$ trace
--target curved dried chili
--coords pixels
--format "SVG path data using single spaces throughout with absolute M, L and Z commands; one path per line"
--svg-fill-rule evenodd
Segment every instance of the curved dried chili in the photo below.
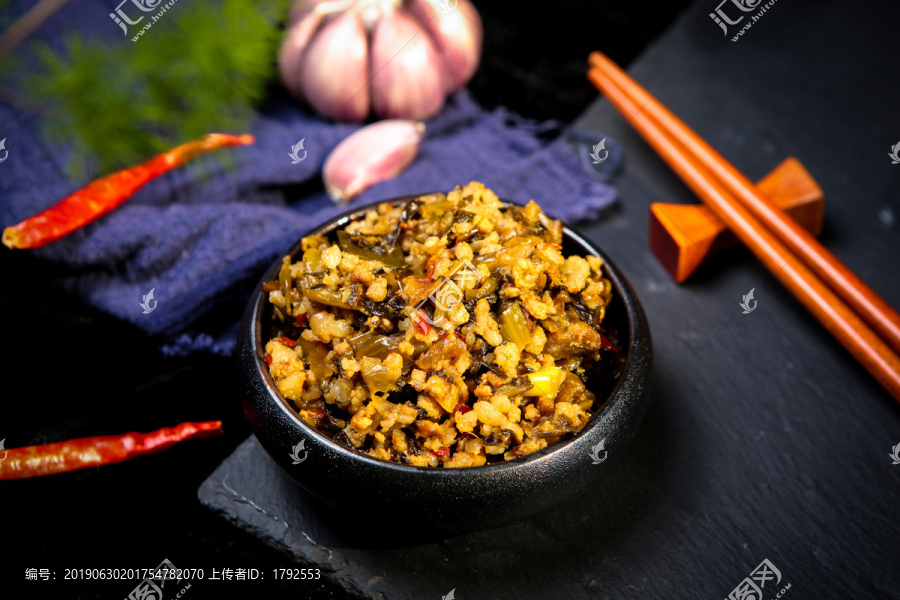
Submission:
M 4 480 L 37 477 L 115 463 L 166 450 L 180 441 L 210 437 L 223 433 L 220 420 L 203 422 L 186 422 L 171 428 L 163 428 L 146 434 L 134 432 L 120 435 L 87 437 L 49 444 L 9 449 L 6 459 L 0 463 L 0 480 Z
M 254 140 L 253 135 L 208 134 L 201 139 L 182 144 L 139 165 L 109 175 L 94 181 L 44 211 L 17 224 L 4 229 L 2 243 L 11 249 L 37 248 L 56 241 L 118 207 L 148 182 L 167 172 L 183 165 L 198 155 L 226 147 L 251 144 Z

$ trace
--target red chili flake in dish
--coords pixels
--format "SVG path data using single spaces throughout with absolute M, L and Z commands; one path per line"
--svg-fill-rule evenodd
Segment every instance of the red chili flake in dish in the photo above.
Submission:
M 450 450 L 445 447 L 441 447 L 436 450 L 432 450 L 431 452 L 440 459 L 445 458 L 450 456 Z
M 265 361 L 267 365 L 267 366 L 271 366 L 273 359 L 271 355 L 270 354 L 266 354 L 265 357 Z
M 454 412 L 457 412 L 461 414 L 464 414 L 472 410 L 472 408 L 464 404 L 457 404 L 455 408 L 454 407 Z
M 451 335 L 455 335 L 456 338 L 465 343 L 465 338 L 458 330 L 452 329 L 454 330 L 446 330 L 440 337 L 441 340 L 445 339 Z
M 433 281 L 434 268 L 436 267 L 437 263 L 440 259 L 440 254 L 434 254 L 426 261 L 426 265 L 427 269 L 426 272 L 426 276 L 429 281 Z
M 303 327 L 308 321 L 308 315 L 304 313 L 305 314 L 296 315 L 295 318 L 295 325 L 298 327 Z
M 297 342 L 294 340 L 290 338 L 286 337 L 281 337 L 277 339 L 281 343 L 291 348 L 295 348 Z
M 601 339 L 601 349 L 610 349 L 618 353 L 618 350 L 603 333 L 598 331 L 598 333 Z
M 419 309 L 414 317 L 414 320 L 417 331 L 418 331 L 424 335 L 427 335 L 432 329 L 430 325 L 427 320 L 427 313 L 425 313 L 424 309 Z
M 302 409 L 301 414 L 310 425 L 315 428 L 318 428 L 326 418 L 326 413 L 324 409 L 318 408 L 314 408 L 310 409 Z

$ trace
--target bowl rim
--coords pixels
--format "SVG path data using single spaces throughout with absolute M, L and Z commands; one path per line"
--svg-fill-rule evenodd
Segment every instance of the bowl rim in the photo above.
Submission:
M 266 271 L 254 289 L 246 311 L 245 325 L 249 321 L 249 340 L 256 369 L 256 377 L 261 378 L 269 397 L 288 420 L 302 431 L 307 439 L 311 438 L 346 459 L 359 461 L 368 467 L 408 474 L 421 474 L 426 477 L 470 477 L 477 473 L 487 474 L 521 469 L 539 462 L 551 460 L 565 449 L 579 441 L 600 425 L 619 403 L 628 401 L 628 393 L 622 393 L 630 372 L 639 368 L 635 355 L 636 343 L 635 334 L 639 332 L 643 320 L 649 346 L 649 330 L 638 298 L 628 281 L 611 259 L 604 252 L 577 230 L 563 224 L 563 236 L 604 261 L 605 275 L 612 283 L 622 302 L 629 342 L 627 349 L 617 349 L 626 353 L 619 378 L 603 399 L 602 408 L 592 414 L 587 424 L 570 438 L 556 442 L 536 452 L 511 460 L 474 467 L 422 467 L 397 463 L 373 457 L 343 446 L 307 424 L 279 392 L 264 360 L 264 344 L 261 330 L 263 311 L 268 305 L 268 296 L 262 289 L 262 284 L 272 279 L 279 269 L 284 256 L 294 256 L 302 246 L 303 238 L 312 235 L 326 235 L 384 204 L 395 204 L 439 192 L 429 192 L 421 194 L 411 194 L 384 199 L 355 207 L 308 231 L 276 259 Z M 518 203 L 500 199 L 505 205 L 524 206 Z M 634 305 L 629 306 L 623 291 Z

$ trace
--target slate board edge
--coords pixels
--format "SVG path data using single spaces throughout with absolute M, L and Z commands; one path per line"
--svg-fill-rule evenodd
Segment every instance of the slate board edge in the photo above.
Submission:
M 244 530 L 279 551 L 295 559 L 323 569 L 323 575 L 337 583 L 351 595 L 361 598 L 372 598 L 355 584 L 352 578 L 342 574 L 348 563 L 341 553 L 335 549 L 328 549 L 328 556 L 320 559 L 314 556 L 318 546 L 310 541 L 308 535 L 303 531 L 257 507 L 251 500 L 242 496 L 227 486 L 227 477 L 231 464 L 243 462 L 244 457 L 258 441 L 251 435 L 198 487 L 198 498 L 203 505 L 212 510 L 232 524 Z M 297 538 L 304 538 L 307 542 L 293 547 L 269 534 L 275 527 L 266 527 L 266 523 L 282 523 L 286 536 L 292 531 L 297 533 Z

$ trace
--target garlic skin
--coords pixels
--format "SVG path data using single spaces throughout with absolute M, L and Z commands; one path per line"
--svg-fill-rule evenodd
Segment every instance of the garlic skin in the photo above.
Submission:
M 442 0 L 297 0 L 290 12 L 288 28 L 278 56 L 279 71 L 286 88 L 296 97 L 302 99 L 323 116 L 336 120 L 362 122 L 373 112 L 378 118 L 428 119 L 442 108 L 447 94 L 460 88 L 473 76 L 481 56 L 483 31 L 479 14 L 469 0 L 447 0 L 443 5 L 454 7 L 445 13 L 441 8 Z
M 292 27 L 304 17 L 317 8 L 321 4 L 326 4 L 333 0 L 296 0 L 290 9 L 288 17 L 288 28 Z M 320 16 L 324 16 L 325 12 L 319 11 Z
M 442 11 L 437 0 L 407 0 L 406 4 L 409 11 L 420 23 L 424 23 L 427 30 L 445 61 L 449 76 L 448 93 L 456 91 L 472 78 L 479 64 L 482 50 L 483 27 L 479 14 L 469 0 L 457 0 L 456 8 L 448 12 Z
M 369 113 L 370 100 L 364 89 L 369 77 L 369 54 L 365 29 L 357 12 L 349 10 L 329 18 L 312 38 L 302 56 L 299 71 L 299 88 L 310 105 L 322 115 L 336 120 L 363 121 Z M 335 56 L 342 56 L 340 61 L 328 60 Z
M 290 92 L 297 97 L 303 94 L 300 84 L 300 73 L 304 52 L 324 19 L 322 15 L 314 11 L 307 11 L 288 31 L 280 49 L 278 57 L 278 67 L 281 78 Z
M 444 62 L 435 45 L 427 35 L 420 31 L 422 27 L 406 10 L 396 8 L 381 16 L 372 33 L 371 50 L 372 79 L 371 86 L 373 107 L 376 113 L 385 118 L 427 119 L 436 114 L 444 104 L 448 78 Z
M 326 159 L 323 168 L 323 180 L 326 190 L 335 203 L 345 203 L 376 183 L 393 177 L 403 171 L 416 157 L 425 132 L 425 123 L 410 120 L 392 119 L 378 122 L 360 129 L 339 143 Z

